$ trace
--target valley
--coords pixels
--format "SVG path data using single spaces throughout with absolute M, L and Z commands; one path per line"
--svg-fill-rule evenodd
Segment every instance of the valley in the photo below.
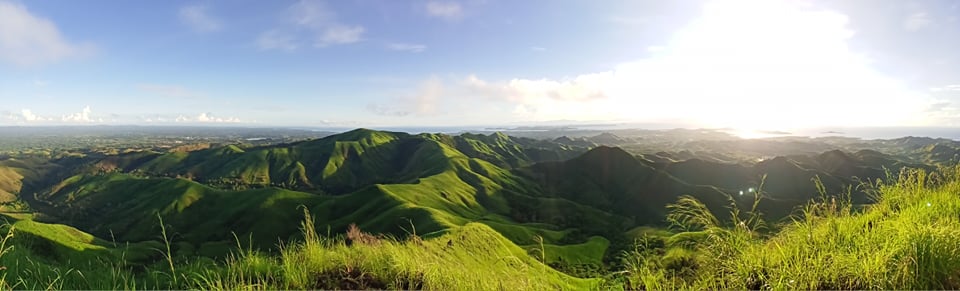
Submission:
M 954 165 L 960 143 L 943 139 L 906 138 L 891 140 L 814 139 L 782 138 L 744 140 L 709 131 L 658 131 L 656 141 L 643 135 L 621 136 L 606 132 L 584 137 L 526 138 L 499 133 L 423 134 L 357 129 L 320 138 L 269 144 L 227 143 L 197 147 L 131 149 L 111 155 L 91 148 L 56 157 L 23 152 L 0 159 L 0 190 L 3 212 L 16 245 L 54 265 L 63 260 L 108 260 L 126 268 L 157 268 L 165 263 L 191 264 L 197 256 L 214 264 L 237 260 L 240 253 L 249 256 L 276 256 L 292 250 L 283 246 L 342 240 L 355 227 L 401 249 L 413 242 L 438 242 L 462 232 L 490 235 L 560 278 L 596 278 L 625 268 L 624 255 L 636 250 L 639 240 L 683 234 L 675 219 L 677 202 L 692 198 L 718 221 L 741 219 L 732 209 L 750 209 L 770 234 L 791 229 L 791 221 L 806 217 L 810 201 L 843 201 L 852 209 L 867 209 L 879 200 L 869 186 L 896 179 L 903 168 L 939 173 Z M 357 251 L 346 247 L 336 255 Z

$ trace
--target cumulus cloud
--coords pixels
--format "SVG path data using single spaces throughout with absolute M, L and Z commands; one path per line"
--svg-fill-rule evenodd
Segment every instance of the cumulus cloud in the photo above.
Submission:
M 207 7 L 202 5 L 187 5 L 180 8 L 178 14 L 180 21 L 191 28 L 193 30 L 197 32 L 204 33 L 217 31 L 222 28 L 222 22 L 217 18 L 210 15 L 207 11 Z
M 347 24 L 340 21 L 334 11 L 328 7 L 323 0 L 301 0 L 287 7 L 286 24 L 261 33 L 256 41 L 259 48 L 265 50 L 279 49 L 289 51 L 301 47 L 301 43 L 307 42 L 318 48 L 359 42 L 363 40 L 363 34 L 367 31 L 363 26 Z
M 26 7 L 19 4 L 7 1 L 0 1 L 0 61 L 9 63 L 19 66 L 33 66 L 53 63 L 64 59 L 88 55 L 93 52 L 93 47 L 88 44 L 76 44 L 64 39 L 56 25 L 50 20 L 33 15 Z
M 85 106 L 81 111 L 76 113 L 61 116 L 61 121 L 66 122 L 87 122 L 85 123 L 94 122 L 103 122 L 102 118 L 92 119 L 91 116 L 92 111 L 90 106 Z
M 391 43 L 387 45 L 387 49 L 398 51 L 403 51 L 417 53 L 423 52 L 427 49 L 426 45 L 419 44 L 399 43 Z
M 40 117 L 34 114 L 31 110 L 27 109 L 22 109 L 21 112 L 21 117 L 26 121 L 44 121 L 48 119 L 41 117 Z
M 32 109 L 21 109 L 18 115 L 10 112 L 5 112 L 6 119 L 26 123 L 66 124 L 85 123 L 103 123 L 105 119 L 94 116 L 90 106 L 85 106 L 81 111 L 73 113 L 62 115 L 58 118 L 53 116 L 36 114 Z
M 225 118 L 216 116 L 211 113 L 201 113 L 196 116 L 190 116 L 180 115 L 172 119 L 174 122 L 181 123 L 239 123 L 242 121 L 236 117 L 227 117 Z M 165 122 L 168 120 L 158 118 L 158 121 Z
M 463 17 L 463 11 L 462 7 L 459 3 L 455 2 L 443 1 L 430 1 L 425 4 L 425 9 L 428 15 L 446 20 L 457 20 Z

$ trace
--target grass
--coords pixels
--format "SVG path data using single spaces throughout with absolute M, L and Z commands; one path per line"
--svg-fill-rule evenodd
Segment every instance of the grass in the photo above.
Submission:
M 610 241 L 604 237 L 596 236 L 592 236 L 587 241 L 578 244 L 560 245 L 543 243 L 542 237 L 538 244 L 523 246 L 531 256 L 553 267 L 559 268 L 568 273 L 581 274 L 573 270 L 567 270 L 571 268 L 583 267 L 581 268 L 600 269 L 604 264 L 603 259 L 607 250 L 610 245 Z
M 247 166 L 241 170 L 260 172 L 256 176 L 267 178 L 287 172 L 287 168 L 304 168 L 299 162 L 289 163 L 294 157 L 307 155 L 311 147 L 339 148 L 347 152 L 336 151 L 323 162 L 348 157 L 325 178 L 351 180 L 354 174 L 399 171 L 400 176 L 415 172 L 414 178 L 396 178 L 406 182 L 368 185 L 356 191 L 340 195 L 326 195 L 266 186 L 254 189 L 234 190 L 215 187 L 185 178 L 161 177 L 145 177 L 136 173 L 110 173 L 82 174 L 69 177 L 40 194 L 42 199 L 53 203 L 65 221 L 101 237 L 112 235 L 122 241 L 158 240 L 161 230 L 155 217 L 158 212 L 167 223 L 171 235 L 186 243 L 173 248 L 175 252 L 185 249 L 210 254 L 204 244 L 229 244 L 233 237 L 231 231 L 246 234 L 239 238 L 263 248 L 272 248 L 279 242 L 296 237 L 297 205 L 307 205 L 317 216 L 319 223 L 341 233 L 351 222 L 368 231 L 402 236 L 409 232 L 405 228 L 410 221 L 424 234 L 438 235 L 451 228 L 462 226 L 470 222 L 482 222 L 492 227 L 517 244 L 528 244 L 535 235 L 543 236 L 551 244 L 561 243 L 569 229 L 581 227 L 596 229 L 622 224 L 625 219 L 563 199 L 534 197 L 522 192 L 535 187 L 506 170 L 480 159 L 468 157 L 450 146 L 432 139 L 396 141 L 396 136 L 388 133 L 361 130 L 344 137 L 335 137 L 282 147 L 241 149 L 235 148 L 215 148 L 193 152 L 186 159 L 208 158 L 206 163 L 217 166 L 216 157 L 239 155 L 259 162 L 237 162 Z M 397 157 L 389 157 L 409 151 L 413 163 L 390 165 Z M 544 222 L 539 224 L 518 223 L 517 215 L 533 215 L 523 222 Z M 581 243 L 589 237 L 583 236 L 562 243 Z M 234 167 L 223 167 L 221 171 L 233 171 Z M 381 168 L 374 172 L 370 167 Z
M 222 261 L 172 256 L 169 247 L 172 241 L 166 240 L 154 250 L 162 256 L 151 263 L 139 266 L 126 264 L 123 257 L 77 262 L 74 257 L 50 260 L 37 256 L 22 238 L 15 224 L 7 227 L 7 235 L 0 242 L 0 287 L 14 289 L 191 289 L 218 290 L 315 289 L 361 289 L 500 290 L 590 289 L 599 287 L 603 280 L 574 278 L 550 268 L 529 256 L 525 250 L 517 246 L 486 225 L 471 223 L 454 229 L 439 237 L 424 240 L 415 235 L 404 240 L 366 235 L 372 239 L 351 242 L 342 236 L 329 237 L 320 235 L 314 228 L 314 222 L 310 215 L 300 224 L 304 239 L 284 246 L 278 254 L 268 254 L 238 245 L 236 251 Z M 85 240 L 86 236 L 58 237 L 62 240 Z
M 944 169 L 934 173 L 908 170 L 886 180 L 860 185 L 878 201 L 865 208 L 854 207 L 847 195 L 823 195 L 800 208 L 791 221 L 778 225 L 767 225 L 756 211 L 759 197 L 749 210 L 731 206 L 731 214 L 718 217 L 693 197 L 684 197 L 671 206 L 672 231 L 644 228 L 633 229 L 626 235 L 639 238 L 632 248 L 622 255 L 624 270 L 581 272 L 594 278 L 577 278 L 560 272 L 547 265 L 561 260 L 589 264 L 599 263 L 611 242 L 598 236 L 579 244 L 557 246 L 535 238 L 534 243 L 520 247 L 484 223 L 468 222 L 423 240 L 416 232 L 422 228 L 410 221 L 410 235 L 402 240 L 389 236 L 362 234 L 355 228 L 346 237 L 323 235 L 314 228 L 317 223 L 304 206 L 299 239 L 287 242 L 275 253 L 266 253 L 241 244 L 238 237 L 233 252 L 221 261 L 177 254 L 170 247 L 181 242 L 160 229 L 164 242 L 124 247 L 98 239 L 70 227 L 20 220 L 5 227 L 7 235 L 0 240 L 0 286 L 11 289 L 195 289 L 234 290 L 296 289 L 427 289 L 431 290 L 666 289 L 960 289 L 960 170 Z M 39 239 L 58 242 L 58 256 L 39 256 L 40 252 L 51 251 L 36 244 Z
M 918 170 L 906 170 L 884 182 L 862 184 L 878 201 L 864 210 L 856 210 L 845 195 L 822 196 L 803 207 L 798 215 L 776 232 L 766 231 L 757 214 L 749 211 L 733 213 L 731 221 L 720 221 L 694 199 L 684 198 L 673 206 L 672 218 L 678 225 L 691 232 L 684 238 L 671 238 L 668 243 L 658 247 L 653 238 L 641 239 L 635 248 L 626 254 L 628 286 L 655 289 L 960 289 L 960 176 L 956 169 L 945 169 L 933 174 Z

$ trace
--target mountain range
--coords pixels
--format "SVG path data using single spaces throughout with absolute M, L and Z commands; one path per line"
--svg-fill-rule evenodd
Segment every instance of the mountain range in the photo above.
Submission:
M 855 186 L 878 179 L 905 167 L 929 168 L 955 160 L 958 150 L 942 141 L 909 139 L 891 141 L 910 154 L 901 156 L 865 149 L 852 152 L 834 149 L 814 154 L 796 154 L 745 161 L 719 151 L 662 151 L 632 154 L 627 149 L 639 139 L 607 134 L 584 138 L 534 139 L 499 134 L 415 134 L 359 129 L 321 138 L 281 144 L 252 146 L 239 144 L 106 154 L 97 152 L 57 158 L 5 157 L 0 163 L 0 199 L 10 217 L 23 218 L 16 213 L 30 213 L 35 221 L 68 225 L 96 237 L 123 242 L 140 242 L 158 240 L 161 219 L 180 243 L 174 247 L 178 252 L 220 257 L 236 240 L 268 250 L 300 235 L 299 224 L 304 208 L 313 214 L 318 228 L 342 234 L 351 223 L 369 232 L 401 236 L 415 234 L 430 238 L 475 221 L 489 226 L 517 245 L 533 245 L 539 236 L 547 244 L 560 250 L 590 244 L 600 246 L 606 258 L 614 255 L 610 240 L 625 240 L 636 227 L 666 227 L 666 206 L 682 195 L 694 196 L 716 211 L 735 203 L 745 206 L 753 202 L 754 194 L 763 196 L 759 209 L 770 222 L 786 220 L 803 203 L 820 195 L 813 179 L 820 179 L 830 195 L 851 190 L 851 200 L 861 205 L 872 201 Z

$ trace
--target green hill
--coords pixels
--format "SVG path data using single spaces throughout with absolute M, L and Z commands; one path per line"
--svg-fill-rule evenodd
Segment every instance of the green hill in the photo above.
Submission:
M 568 289 L 620 287 L 618 279 L 657 288 L 760 288 L 747 282 L 767 281 L 767 275 L 720 264 L 702 254 L 722 257 L 735 248 L 745 261 L 779 250 L 757 242 L 782 236 L 797 240 L 790 218 L 821 217 L 825 211 L 865 209 L 876 218 L 901 212 L 902 203 L 874 215 L 886 202 L 867 207 L 879 186 L 873 182 L 899 167 L 917 165 L 906 158 L 864 149 L 853 153 L 838 150 L 746 161 L 722 154 L 694 149 L 635 156 L 618 147 L 598 146 L 588 150 L 572 139 L 564 143 L 513 137 L 502 134 L 410 134 L 359 129 L 319 139 L 257 147 L 244 145 L 190 146 L 160 151 L 143 150 L 121 154 L 79 154 L 56 158 L 22 157 L 0 160 L 0 198 L 34 207 L 5 213 L 13 228 L 15 250 L 4 255 L 0 245 L 0 266 L 36 257 L 36 261 L 6 273 L 22 280 L 8 288 L 47 288 L 26 282 L 60 282 L 61 288 L 104 289 L 128 288 L 279 289 L 354 288 L 523 289 Z M 687 275 L 732 271 L 729 285 L 713 285 Z M 677 217 L 695 213 L 676 207 L 678 199 L 715 216 L 684 220 Z M 729 205 L 750 209 L 757 194 L 763 197 L 751 219 L 726 211 Z M 841 193 L 863 180 L 871 183 L 853 189 L 848 202 L 843 195 L 823 195 L 814 180 L 821 182 L 826 192 Z M 749 235 L 730 242 L 717 233 L 736 233 L 739 226 L 751 229 Z M 947 152 L 923 140 L 913 151 Z M 71 272 L 111 274 L 109 278 L 86 279 Z M 668 229 L 694 220 L 714 225 Z M 729 249 L 708 249 L 703 242 L 730 243 Z M 593 137 L 608 142 L 629 142 L 612 134 Z M 607 276 L 610 281 L 576 279 L 555 270 L 581 277 Z M 798 271 L 796 267 L 764 265 L 765 270 Z M 309 225 L 301 224 L 304 212 L 313 213 Z M 938 177 L 938 191 L 953 191 Z M 829 285 L 821 286 L 891 287 L 884 285 Z M 915 199 L 890 194 L 883 199 Z M 818 232 L 835 231 L 815 223 Z M 370 234 L 359 235 L 353 225 Z M 813 198 L 819 202 L 802 207 Z
M 843 152 L 828 152 L 802 164 L 780 156 L 751 166 L 693 159 L 663 164 L 658 168 L 618 148 L 600 146 L 570 160 L 537 162 L 547 156 L 535 154 L 544 151 L 555 153 L 550 158 L 573 154 L 578 149 L 558 144 L 548 145 L 500 134 L 451 136 L 439 134 L 414 135 L 360 129 L 316 140 L 272 146 L 245 148 L 231 145 L 194 151 L 160 154 L 138 153 L 102 158 L 96 165 L 112 165 L 114 170 L 77 175 L 50 188 L 40 196 L 55 206 L 59 216 L 80 228 L 101 236 L 112 234 L 125 241 L 155 240 L 158 227 L 155 216 L 157 212 L 186 240 L 198 246 L 232 240 L 233 233 L 252 238 L 256 245 L 268 248 L 295 235 L 296 207 L 303 205 L 315 213 L 319 222 L 339 233 L 353 222 L 370 231 L 403 236 L 415 230 L 420 234 L 439 232 L 474 221 L 487 224 L 518 244 L 529 245 L 537 235 L 552 243 L 577 244 L 594 235 L 610 236 L 636 226 L 664 224 L 668 205 L 682 195 L 693 195 L 713 209 L 721 209 L 728 204 L 727 198 L 758 187 L 765 174 L 764 193 L 771 201 L 760 208 L 773 220 L 789 216 L 797 205 L 817 195 L 812 179 L 817 176 L 831 192 L 855 181 L 833 175 L 866 173 L 865 178 L 881 173 Z M 748 205 L 753 199 L 738 199 L 737 203 Z
M 123 241 L 155 240 L 159 229 L 156 214 L 160 215 L 181 238 L 199 248 L 206 244 L 221 244 L 232 239 L 234 233 L 245 239 L 249 237 L 256 246 L 270 248 L 294 236 L 297 209 L 301 204 L 316 214 L 318 222 L 340 233 L 352 222 L 369 231 L 403 236 L 415 230 L 419 235 L 440 232 L 472 222 L 486 223 L 517 243 L 529 242 L 536 236 L 547 237 L 550 243 L 563 239 L 567 228 L 621 223 L 622 219 L 607 220 L 611 215 L 568 202 L 534 197 L 536 185 L 482 159 L 470 157 L 455 148 L 455 139 L 438 135 L 412 135 L 364 130 L 356 130 L 327 138 L 288 145 L 243 149 L 233 146 L 217 147 L 191 152 L 175 152 L 159 155 L 130 154 L 126 161 L 109 158 L 101 160 L 98 165 L 108 162 L 124 170 L 81 174 L 67 179 L 42 193 L 41 198 L 52 205 L 62 220 L 99 236 L 112 235 Z M 536 212 L 545 218 L 563 216 L 562 209 L 593 216 L 586 224 L 543 219 L 547 224 L 523 224 L 511 219 L 520 205 L 556 205 Z M 509 148 L 516 151 L 503 153 L 522 154 L 524 149 L 500 135 L 493 135 L 486 138 L 499 142 L 496 146 L 481 144 L 487 148 Z M 290 183 L 276 183 L 278 176 L 297 177 Z M 508 160 L 493 150 L 487 159 Z M 233 183 L 221 183 L 228 177 L 241 177 Z M 325 189 L 319 193 L 308 189 Z M 288 190 L 283 187 L 308 191 Z
M 712 187 L 690 185 L 666 173 L 662 172 L 642 163 L 633 156 L 621 149 L 602 146 L 594 149 L 577 158 L 562 162 L 543 163 L 519 170 L 519 174 L 538 182 L 542 187 L 542 196 L 562 198 L 599 209 L 605 209 L 612 213 L 632 218 L 635 224 L 661 224 L 666 211 L 665 206 L 676 199 L 678 195 L 684 194 L 697 195 L 719 207 L 723 202 L 723 193 Z
M 770 233 L 751 215 L 745 215 L 736 220 L 704 220 L 716 214 L 682 201 L 675 217 L 694 232 L 684 233 L 686 242 L 663 246 L 639 245 L 628 257 L 628 286 L 635 288 L 663 289 L 808 289 L 854 290 L 877 289 L 941 290 L 960 288 L 957 271 L 960 266 L 960 241 L 960 199 L 957 195 L 960 179 L 955 168 L 934 174 L 917 171 L 906 171 L 893 180 L 869 186 L 879 198 L 878 202 L 860 210 L 848 201 L 842 199 L 816 200 L 807 203 L 802 214 L 784 225 L 781 231 Z

